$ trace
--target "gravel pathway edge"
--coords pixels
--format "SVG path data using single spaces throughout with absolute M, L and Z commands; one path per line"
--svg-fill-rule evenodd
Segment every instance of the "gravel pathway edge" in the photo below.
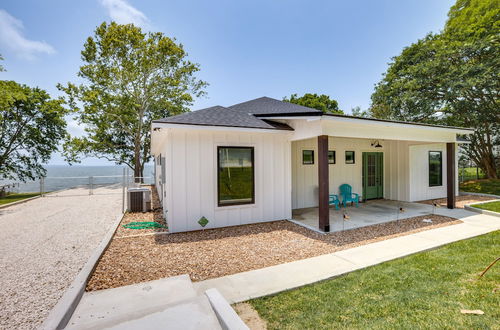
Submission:
M 64 329 L 71 318 L 82 297 L 86 287 L 87 283 L 90 278 L 100 259 L 110 244 L 115 233 L 125 214 L 121 214 L 117 218 L 110 229 L 95 250 L 61 298 L 50 312 L 48 316 L 43 323 L 40 328 L 49 330 L 56 329 Z

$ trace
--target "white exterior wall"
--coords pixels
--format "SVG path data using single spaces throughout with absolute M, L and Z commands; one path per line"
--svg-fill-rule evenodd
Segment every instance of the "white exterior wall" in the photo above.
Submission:
M 163 205 L 167 212 L 167 220 L 170 232 L 177 232 L 203 229 L 197 222 L 203 215 L 210 221 L 205 228 L 212 228 L 287 219 L 291 218 L 291 146 L 288 133 L 247 132 L 227 131 L 174 129 L 169 131 L 165 148 L 161 153 L 166 155 L 167 177 L 167 186 L 166 197 Z M 241 205 L 218 207 L 217 202 L 217 146 L 254 146 L 255 188 L 255 204 L 249 205 Z
M 409 201 L 415 201 L 442 198 L 447 196 L 447 164 L 446 143 L 435 143 L 437 144 L 414 145 L 410 147 L 410 171 L 411 175 L 410 180 L 410 194 Z M 429 187 L 429 174 L 428 155 L 429 151 L 442 151 L 442 186 Z M 456 193 L 458 196 L 458 160 L 455 165 L 456 174 Z M 455 158 L 458 159 L 458 151 L 456 150 Z

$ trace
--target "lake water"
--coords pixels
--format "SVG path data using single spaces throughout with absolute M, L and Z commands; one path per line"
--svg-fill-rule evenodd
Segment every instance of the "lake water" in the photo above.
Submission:
M 49 165 L 45 167 L 47 171 L 45 182 L 45 191 L 53 191 L 70 188 L 84 185 L 89 186 L 89 177 L 93 177 L 93 184 L 97 185 L 121 183 L 123 179 L 123 169 L 126 167 L 118 166 L 84 166 L 76 165 L 72 166 L 66 165 Z M 0 180 L 0 185 L 15 182 L 19 183 L 19 187 L 14 188 L 18 192 L 36 192 L 40 191 L 40 184 L 39 180 L 24 183 L 17 181 Z M 153 165 L 146 165 L 143 174 L 145 178 L 144 183 L 153 183 Z M 133 176 L 133 171 L 129 169 L 129 175 Z

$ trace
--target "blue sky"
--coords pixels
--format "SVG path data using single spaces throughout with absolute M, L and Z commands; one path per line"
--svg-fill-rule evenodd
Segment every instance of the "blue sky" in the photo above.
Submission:
M 403 48 L 430 32 L 438 32 L 444 25 L 447 13 L 454 1 L 444 0 L 391 0 L 311 1 L 281 0 L 225 1 L 95 0 L 76 1 L 58 0 L 3 0 L 0 6 L 0 52 L 6 60 L 2 64 L 8 71 L 0 74 L 0 79 L 11 80 L 46 89 L 54 96 L 59 95 L 55 84 L 77 81 L 76 74 L 81 63 L 80 54 L 85 40 L 101 22 L 114 20 L 120 23 L 134 23 L 152 31 L 161 31 L 170 37 L 174 37 L 185 46 L 191 60 L 202 65 L 198 77 L 208 82 L 207 97 L 196 100 L 192 110 L 219 104 L 225 106 L 263 96 L 280 99 L 293 93 L 302 94 L 308 92 L 327 94 L 338 101 L 341 109 L 349 113 L 353 107 L 360 106 L 363 110 L 369 106 L 374 84 L 379 81 L 391 57 L 399 54 Z M 73 134 L 81 134 L 81 129 L 70 119 L 69 128 Z M 88 158 L 83 164 L 104 164 L 108 162 Z M 55 154 L 51 163 L 62 164 L 62 158 Z

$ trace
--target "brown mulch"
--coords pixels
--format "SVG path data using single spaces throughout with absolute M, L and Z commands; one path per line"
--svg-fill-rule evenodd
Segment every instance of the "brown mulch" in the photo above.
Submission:
M 189 274 L 193 282 L 261 268 L 312 257 L 412 233 L 463 222 L 449 217 L 434 215 L 427 215 L 323 235 L 287 221 L 279 221 L 182 233 L 126 238 L 114 238 L 99 262 L 85 290 L 90 291 L 111 288 L 183 274 Z M 423 222 L 422 219 L 432 219 L 432 223 Z
M 464 205 L 472 203 L 493 200 L 497 199 L 493 197 L 484 196 L 472 195 L 462 195 L 460 196 L 456 196 L 456 207 L 459 208 L 464 208 Z M 420 201 L 417 203 L 427 204 L 431 205 L 435 202 L 442 207 L 446 207 L 447 203 L 447 199 L 445 198 L 441 198 L 439 199 Z
M 127 212 L 124 216 L 120 224 L 115 233 L 115 238 L 125 237 L 129 236 L 153 233 L 158 232 L 166 232 L 168 231 L 166 222 L 163 216 L 161 205 L 157 192 L 154 186 L 150 186 L 152 193 L 152 206 L 151 204 L 152 212 Z M 161 228 L 139 229 L 129 229 L 122 226 L 131 222 L 156 222 L 165 227 Z

